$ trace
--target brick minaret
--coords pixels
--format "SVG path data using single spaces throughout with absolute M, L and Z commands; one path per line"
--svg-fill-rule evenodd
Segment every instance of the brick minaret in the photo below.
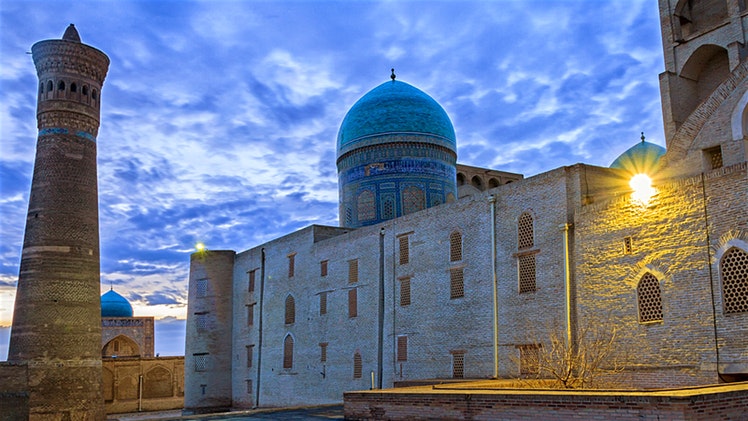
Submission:
M 39 79 L 37 113 L 38 139 L 8 356 L 9 361 L 28 365 L 29 376 L 29 405 L 31 418 L 98 420 L 105 418 L 102 394 L 100 280 L 96 139 L 99 126 L 101 90 L 110 60 L 103 52 L 82 43 L 75 27 L 71 23 L 60 40 L 45 40 L 32 45 L 32 55 Z

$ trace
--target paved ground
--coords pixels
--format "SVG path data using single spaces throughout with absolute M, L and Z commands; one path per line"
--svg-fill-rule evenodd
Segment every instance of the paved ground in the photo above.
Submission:
M 333 420 L 343 420 L 343 405 L 301 408 L 279 409 L 262 409 L 250 411 L 224 413 L 220 414 L 210 414 L 190 416 L 181 416 L 181 411 L 172 411 L 110 415 L 107 420 L 130 421 L 150 420 L 169 421 L 237 421 L 270 420 L 310 421 Z

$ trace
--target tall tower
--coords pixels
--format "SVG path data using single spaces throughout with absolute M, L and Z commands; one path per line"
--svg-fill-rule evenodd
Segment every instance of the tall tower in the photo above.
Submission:
M 38 139 L 8 356 L 8 361 L 27 364 L 29 376 L 29 411 L 31 418 L 98 420 L 105 418 L 102 394 L 100 276 L 96 142 L 99 127 L 101 90 L 110 60 L 103 52 L 82 43 L 75 27 L 71 23 L 60 40 L 44 40 L 32 45 L 32 55 L 39 79 L 37 111 Z

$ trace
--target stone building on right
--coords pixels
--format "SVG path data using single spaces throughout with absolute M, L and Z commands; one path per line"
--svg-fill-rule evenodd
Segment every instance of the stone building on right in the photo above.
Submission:
M 607 168 L 576 163 L 529 177 L 459 164 L 455 156 L 458 135 L 440 105 L 394 79 L 362 96 L 372 107 L 353 106 L 354 118 L 344 119 L 338 139 L 341 227 L 311 226 L 244 251 L 208 250 L 191 256 L 185 371 L 185 411 L 198 412 L 220 409 L 341 402 L 345 391 L 389 387 L 399 383 L 454 378 L 531 378 L 538 374 L 536 355 L 563 342 L 579 349 L 591 335 L 616 333 L 613 355 L 620 367 L 608 360 L 599 367 L 610 375 L 608 382 L 635 388 L 677 387 L 748 380 L 748 48 L 748 9 L 742 0 L 659 0 L 666 71 L 660 76 L 666 149 L 641 139 Z

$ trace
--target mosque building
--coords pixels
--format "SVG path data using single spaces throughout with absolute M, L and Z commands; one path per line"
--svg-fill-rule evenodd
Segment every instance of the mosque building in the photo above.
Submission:
M 748 12 L 739 2 L 681 1 L 676 5 L 660 1 L 666 70 L 660 77 L 667 149 L 641 138 L 607 168 L 578 163 L 529 177 L 457 164 L 457 136 L 445 110 L 425 92 L 394 77 L 361 96 L 343 119 L 337 137 L 340 219 L 339 227 L 313 225 L 244 251 L 204 250 L 191 255 L 185 364 L 185 411 L 189 413 L 223 409 L 341 402 L 343 391 L 390 387 L 397 384 L 468 378 L 516 378 L 538 376 L 537 355 L 556 339 L 577 347 L 588 346 L 590 332 L 615 333 L 616 342 L 605 384 L 639 388 L 676 387 L 748 380 L 748 173 L 748 53 L 741 46 L 748 30 L 740 17 Z

